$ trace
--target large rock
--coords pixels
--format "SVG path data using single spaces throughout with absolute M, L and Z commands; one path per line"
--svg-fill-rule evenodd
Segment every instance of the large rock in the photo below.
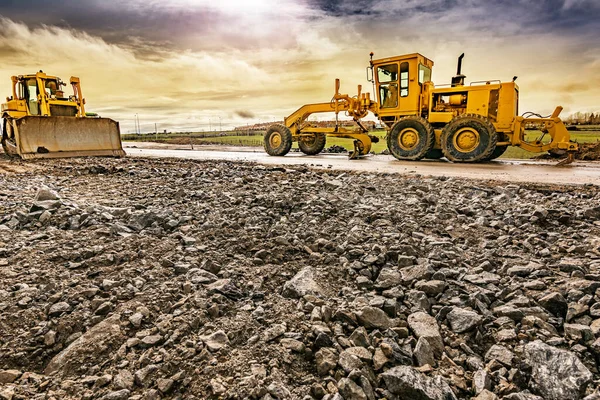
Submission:
M 483 317 L 477 313 L 473 311 L 455 307 L 447 315 L 447 319 L 449 323 L 452 330 L 457 333 L 463 333 L 468 331 L 479 325 L 483 321 Z
M 456 400 L 456 397 L 445 380 L 439 375 L 434 378 L 431 378 L 417 371 L 409 366 L 401 366 L 390 369 L 381 375 L 385 383 L 388 390 L 402 399 L 421 400 Z
M 54 357 L 47 366 L 44 372 L 47 376 L 54 373 L 66 374 L 71 372 L 75 372 L 82 366 L 86 364 L 91 365 L 99 364 L 106 360 L 125 340 L 125 336 L 122 334 L 119 321 L 120 316 L 115 314 L 94 326 Z
M 38 191 L 34 200 L 36 202 L 45 201 L 56 200 L 60 200 L 60 196 L 49 188 L 47 187 L 43 187 L 38 190 Z
M 508 367 L 512 365 L 514 358 L 514 354 L 507 348 L 503 346 L 499 345 L 493 345 L 487 352 L 485 355 L 485 360 L 490 361 L 495 360 Z
M 360 324 L 369 329 L 373 328 L 382 329 L 387 329 L 393 326 L 393 322 L 387 315 L 384 311 L 378 308 L 368 306 L 355 313 Z
M 338 388 L 341 395 L 343 396 L 344 400 L 367 400 L 367 396 L 361 387 L 351 380 L 347 378 L 342 378 L 338 383 Z
M 310 267 L 306 267 L 300 271 L 291 279 L 284 284 L 282 295 L 288 298 L 300 298 L 308 294 L 318 294 L 321 290 L 314 278 L 314 270 Z
M 336 367 L 338 362 L 338 357 L 334 351 L 330 348 L 321 348 L 315 355 L 315 359 L 317 371 L 320 375 L 326 375 L 328 372 Z
M 377 288 L 384 289 L 388 289 L 396 286 L 400 284 L 402 280 L 400 272 L 388 267 L 384 267 L 380 272 L 375 283 Z
M 542 396 L 546 400 L 561 400 L 568 399 L 576 400 L 583 397 L 588 384 L 592 382 L 593 375 L 573 353 L 566 350 L 559 349 L 537 340 L 536 341 L 526 344 L 524 348 L 524 355 L 525 361 L 532 367 L 531 378 L 529 384 L 531 391 Z
M 437 356 L 440 356 L 444 350 L 444 344 L 435 318 L 424 312 L 417 312 L 410 315 L 407 320 L 409 326 L 417 338 L 422 338 L 428 342 L 430 347 Z
M 567 312 L 568 308 L 568 304 L 565 298 L 561 294 L 557 292 L 553 292 L 544 296 L 538 300 L 539 305 L 555 315 L 564 318 Z

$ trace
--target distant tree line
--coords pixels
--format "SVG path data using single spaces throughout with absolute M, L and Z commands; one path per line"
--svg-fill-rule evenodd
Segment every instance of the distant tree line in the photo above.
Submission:
M 565 120 L 566 123 L 578 125 L 600 125 L 600 112 L 592 113 L 588 112 L 584 113 L 582 112 L 578 112 L 571 115 L 567 118 Z

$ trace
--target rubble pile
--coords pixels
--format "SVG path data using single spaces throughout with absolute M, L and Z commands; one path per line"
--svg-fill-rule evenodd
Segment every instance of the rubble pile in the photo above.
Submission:
M 63 160 L 43 162 L 44 170 L 0 175 L 0 399 L 205 399 L 212 398 L 360 400 L 384 399 L 477 400 L 598 399 L 600 343 L 600 192 L 598 186 L 560 188 L 402 175 L 290 169 L 240 163 L 129 159 L 117 160 Z

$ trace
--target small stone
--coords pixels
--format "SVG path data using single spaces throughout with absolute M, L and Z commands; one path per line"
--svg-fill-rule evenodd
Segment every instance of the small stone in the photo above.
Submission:
M 376 371 L 382 369 L 387 363 L 391 361 L 391 359 L 387 356 L 385 354 L 381 348 L 377 348 L 375 351 L 373 358 L 373 367 Z
M 443 342 L 436 319 L 424 312 L 418 312 L 409 315 L 407 321 L 410 328 L 414 333 L 417 338 L 423 338 L 427 340 L 432 350 L 436 356 L 440 356 L 444 350 L 444 346 Z
M 214 352 L 218 351 L 229 344 L 229 340 L 225 332 L 221 330 L 219 330 L 207 336 L 203 336 L 200 338 L 206 345 L 209 351 Z
M 473 389 L 476 394 L 480 394 L 487 390 L 491 390 L 492 381 L 490 375 L 488 371 L 484 369 L 480 369 L 473 374 L 472 385 L 473 383 Z
M 430 296 L 436 296 L 444 291 L 446 285 L 444 281 L 438 280 L 428 280 L 426 281 L 418 281 L 415 285 L 415 289 L 423 292 Z
M 473 311 L 456 307 L 448 313 L 446 317 L 449 323 L 452 330 L 457 333 L 463 333 L 468 331 L 472 329 L 481 324 L 483 317 L 477 313 Z
M 485 356 L 486 361 L 490 361 L 495 360 L 508 367 L 511 366 L 514 358 L 514 354 L 510 350 L 503 346 L 499 345 L 493 345 L 488 351 Z
M 171 391 L 172 387 L 173 387 L 174 383 L 173 379 L 166 378 L 161 378 L 157 380 L 157 387 L 160 392 L 165 394 Z
M 282 324 L 275 324 L 271 326 L 271 327 L 264 331 L 263 336 L 265 342 L 269 342 L 283 335 L 286 331 L 287 330 L 286 325 Z
M 18 379 L 22 374 L 22 372 L 18 370 L 14 370 L 10 369 L 12 370 L 0 370 L 0 384 L 8 384 L 12 383 Z
M 213 395 L 217 396 L 221 396 L 225 394 L 227 390 L 225 386 L 221 383 L 215 379 L 211 379 L 210 384 L 211 392 L 212 390 Z
M 328 348 L 321 348 L 315 355 L 315 359 L 317 371 L 320 375 L 326 375 L 329 371 L 334 369 L 337 365 L 338 361 L 338 357 L 332 349 Z
M 386 329 L 390 328 L 393 324 L 391 319 L 387 315 L 384 311 L 378 308 L 366 306 L 355 314 L 360 324 L 369 329 L 377 328 L 378 329 Z
M 538 300 L 538 304 L 542 307 L 550 312 L 556 316 L 565 318 L 568 307 L 567 301 L 565 299 L 559 292 L 554 292 L 544 296 Z
M 594 335 L 591 330 L 589 326 L 580 324 L 570 324 L 564 323 L 564 329 L 565 337 L 571 340 L 578 341 L 587 342 L 594 339 Z
M 125 389 L 132 390 L 134 383 L 134 377 L 129 370 L 120 370 L 114 378 L 113 380 L 113 384 L 116 389 Z
M 161 342 L 163 338 L 161 337 L 163 336 L 156 334 L 158 335 L 149 335 L 144 337 L 141 341 L 143 345 L 148 346 L 153 346 Z
M 109 313 L 112 309 L 113 308 L 113 304 L 109 301 L 103 303 L 96 309 L 95 314 L 98 315 L 105 315 Z
M 295 352 L 299 353 L 303 353 L 305 349 L 305 345 L 302 342 L 295 339 L 289 338 L 283 338 L 285 339 L 281 339 L 280 343 L 284 348 L 289 349 Z
M 351 380 L 347 378 L 341 378 L 338 384 L 339 393 L 343 396 L 344 400 L 368 400 L 367 396 L 361 387 Z
M 56 342 L 56 332 L 52 330 L 49 330 L 44 336 L 44 344 L 49 347 L 54 345 Z
M 131 390 L 125 389 L 121 389 L 123 390 L 113 391 L 108 393 L 101 397 L 100 396 L 100 400 L 125 400 L 129 399 L 130 391 Z
M 314 270 L 310 267 L 306 267 L 298 272 L 295 276 L 284 284 L 282 295 L 287 298 L 300 298 L 308 294 L 317 294 L 321 292 L 321 290 L 314 277 Z
M 50 307 L 49 312 L 49 316 L 57 316 L 63 313 L 71 311 L 71 307 L 68 303 L 64 302 L 57 302 Z
M 347 373 L 349 373 L 353 370 L 358 369 L 362 369 L 363 363 L 357 355 L 351 353 L 345 350 L 340 353 L 338 363 L 343 370 Z
M 392 393 L 402 399 L 444 400 L 457 400 L 448 383 L 442 377 L 438 375 L 433 378 L 428 377 L 409 366 L 399 366 L 384 372 L 381 376 L 385 382 L 387 389 Z
M 144 316 L 142 313 L 137 312 L 133 314 L 129 317 L 130 324 L 131 323 L 134 327 L 138 328 L 140 327 Z
M 160 368 L 157 365 L 151 364 L 139 370 L 134 373 L 134 377 L 135 383 L 139 386 L 143 387 L 147 387 L 151 381 L 151 377 L 155 371 L 156 371 Z
M 433 351 L 430 346 L 428 341 L 422 337 L 418 339 L 418 340 L 414 350 L 413 355 L 416 361 L 417 366 L 422 366 L 426 365 L 435 366 L 435 360 L 434 356 Z

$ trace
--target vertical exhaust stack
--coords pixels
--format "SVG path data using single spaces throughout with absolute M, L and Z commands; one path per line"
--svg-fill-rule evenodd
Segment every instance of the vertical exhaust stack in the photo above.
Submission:
M 456 76 L 452 78 L 451 85 L 453 87 L 460 86 L 464 86 L 464 83 L 466 76 L 461 73 L 462 67 L 462 61 L 464 57 L 465 53 L 463 53 L 459 56 L 458 60 L 457 71 Z

